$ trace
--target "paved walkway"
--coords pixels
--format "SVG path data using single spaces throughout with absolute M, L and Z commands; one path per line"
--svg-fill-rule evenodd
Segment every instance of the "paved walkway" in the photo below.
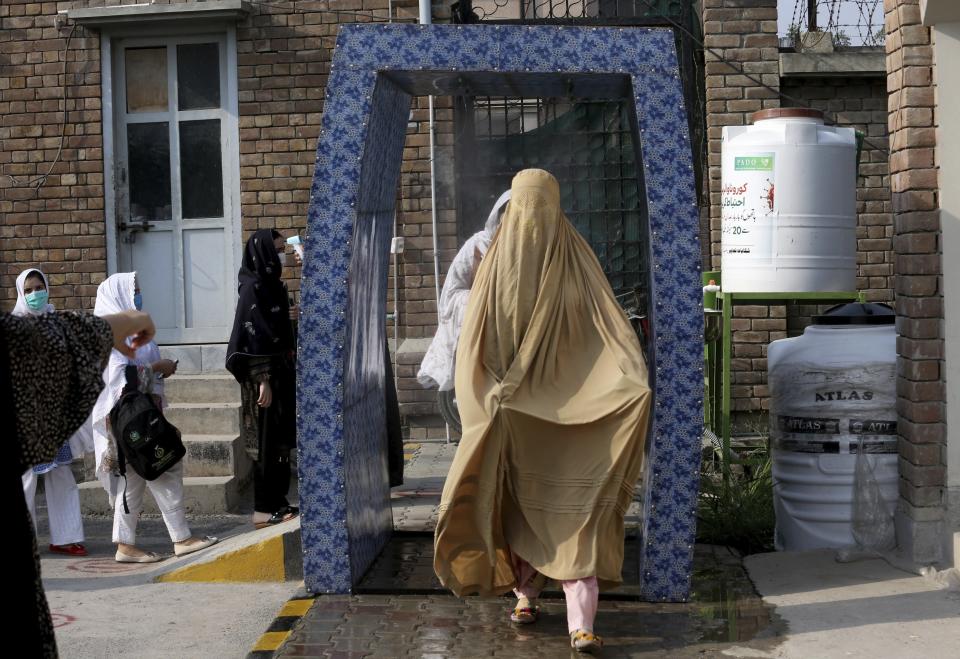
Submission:
M 179 657 L 242 657 L 247 653 L 283 604 L 301 588 L 301 583 L 154 583 L 153 578 L 168 562 L 149 564 L 118 564 L 113 559 L 115 548 L 110 541 L 112 518 L 89 517 L 84 519 L 89 557 L 75 558 L 52 555 L 41 545 L 42 572 L 45 589 L 54 619 L 58 648 L 62 659 L 95 657 L 125 659 L 132 657 L 151 659 Z M 189 518 L 194 533 L 216 535 L 223 538 L 246 533 L 253 529 L 246 514 Z M 172 553 L 172 546 L 160 518 L 148 517 L 141 520 L 138 530 L 139 544 L 142 548 L 168 554 Z M 46 540 L 46 519 L 41 515 L 41 541 Z
M 456 447 L 439 439 L 406 444 L 408 464 L 405 484 L 393 491 L 396 536 L 351 596 L 308 596 L 296 582 L 256 584 L 152 583 L 156 567 L 115 564 L 109 539 L 111 519 L 85 519 L 90 557 L 75 559 L 42 553 L 44 581 L 55 618 L 61 657 L 244 657 L 270 630 L 281 657 L 395 658 L 568 657 L 564 604 L 558 591 L 547 590 L 540 622 L 520 628 L 509 624 L 510 598 L 455 598 L 442 589 L 433 575 L 431 532 L 436 522 L 436 505 Z M 825 659 L 857 657 L 868 659 L 954 659 L 960 646 L 960 591 L 939 588 L 934 581 L 893 569 L 879 560 L 838 565 L 830 552 L 756 555 L 744 561 L 723 547 L 697 546 L 691 603 L 653 605 L 636 599 L 636 532 L 640 509 L 635 503 L 628 516 L 624 587 L 602 598 L 596 629 L 606 640 L 605 657 L 766 657 L 776 659 Z M 246 514 L 190 519 L 195 532 L 226 536 L 245 534 L 251 528 Z M 148 516 L 140 522 L 143 548 L 170 552 L 162 521 Z M 46 539 L 43 498 L 39 496 L 41 541 Z M 270 650 L 253 656 L 274 656 Z
M 566 636 L 565 607 L 558 591 L 542 601 L 542 619 L 532 626 L 515 626 L 508 621 L 512 598 L 456 598 L 439 590 L 433 594 L 391 594 L 318 597 L 278 652 L 277 657 L 395 658 L 562 657 L 571 655 Z M 654 604 L 636 601 L 602 599 L 596 629 L 605 639 L 604 657 L 678 657 L 767 656 L 782 639 L 777 635 L 782 626 L 755 593 L 739 558 L 723 548 L 698 546 L 693 601 L 686 604 Z M 409 554 L 415 571 L 422 567 L 417 555 Z M 398 545 L 407 549 L 418 542 L 409 538 Z
M 750 556 L 746 561 L 724 548 L 697 545 L 691 602 L 683 604 L 650 604 L 636 599 L 636 533 L 640 521 L 638 503 L 628 513 L 623 588 L 602 596 L 596 629 L 605 639 L 604 657 L 740 657 L 782 659 L 953 659 L 960 655 L 960 592 L 942 589 L 932 580 L 899 571 L 878 560 L 839 565 L 830 551 Z M 511 598 L 455 598 L 442 589 L 433 574 L 431 533 L 436 523 L 435 508 L 456 447 L 440 441 L 423 440 L 407 445 L 409 460 L 405 485 L 394 490 L 394 521 L 399 532 L 359 585 L 354 596 L 322 596 L 296 606 L 306 611 L 302 618 L 289 618 L 282 628 L 290 631 L 276 656 L 354 659 L 373 657 L 466 659 L 473 657 L 574 657 L 566 642 L 565 606 L 557 589 L 546 591 L 541 620 L 534 626 L 519 627 L 508 623 Z

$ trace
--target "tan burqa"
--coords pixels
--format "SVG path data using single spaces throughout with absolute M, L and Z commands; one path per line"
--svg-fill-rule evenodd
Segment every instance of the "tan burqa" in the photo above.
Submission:
M 444 487 L 435 537 L 435 570 L 442 583 L 458 594 L 500 594 L 515 586 L 511 551 L 548 578 L 567 580 L 596 576 L 603 588 L 620 583 L 624 543 L 623 520 L 639 476 L 648 421 L 650 396 L 646 368 L 636 335 L 622 311 L 591 248 L 561 212 L 557 179 L 544 170 L 524 170 L 514 177 L 511 199 L 498 232 L 476 275 L 456 356 L 456 392 L 464 432 Z

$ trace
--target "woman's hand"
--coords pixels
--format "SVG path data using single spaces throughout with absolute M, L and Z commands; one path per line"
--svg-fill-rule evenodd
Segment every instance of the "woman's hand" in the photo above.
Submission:
M 177 364 L 175 361 L 168 359 L 161 359 L 150 365 L 155 373 L 159 373 L 163 378 L 167 378 L 173 375 L 177 369 Z
M 113 335 L 115 349 L 128 357 L 133 358 L 137 349 L 147 344 L 154 338 L 156 331 L 153 321 L 147 313 L 132 310 L 106 315 L 102 318 L 110 325 Z M 130 343 L 126 343 L 129 337 Z
M 272 390 L 268 380 L 264 380 L 259 385 L 259 397 L 257 403 L 260 407 L 269 408 L 272 403 Z

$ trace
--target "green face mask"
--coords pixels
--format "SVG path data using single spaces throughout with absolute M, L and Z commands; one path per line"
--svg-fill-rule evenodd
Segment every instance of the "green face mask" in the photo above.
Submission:
M 39 311 L 44 309 L 48 301 L 48 293 L 45 289 L 39 291 L 35 291 L 25 295 L 25 300 L 28 307 L 34 311 Z

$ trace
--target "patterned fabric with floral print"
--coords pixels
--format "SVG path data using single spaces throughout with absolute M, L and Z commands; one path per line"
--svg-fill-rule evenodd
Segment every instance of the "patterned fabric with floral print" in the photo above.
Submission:
M 49 610 L 40 579 L 40 565 L 35 536 L 21 486 L 20 475 L 27 469 L 53 460 L 58 449 L 86 420 L 103 386 L 102 368 L 112 346 L 112 335 L 109 325 L 100 318 L 74 313 L 54 313 L 36 317 L 0 316 L 0 413 L 2 426 L 14 459 L 4 461 L 6 472 L 2 478 L 5 498 L 13 503 L 11 563 L 6 583 L 12 601 L 19 604 L 9 610 L 7 624 L 30 644 L 20 652 L 26 656 L 57 657 L 57 651 Z

